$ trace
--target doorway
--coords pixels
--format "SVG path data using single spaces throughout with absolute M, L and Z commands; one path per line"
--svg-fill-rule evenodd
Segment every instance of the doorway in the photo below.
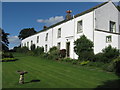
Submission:
M 66 57 L 70 57 L 70 42 L 67 42 L 66 45 Z

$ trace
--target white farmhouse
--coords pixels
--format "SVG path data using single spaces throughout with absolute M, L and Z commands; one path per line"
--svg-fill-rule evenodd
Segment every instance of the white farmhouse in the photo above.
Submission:
M 84 35 L 94 43 L 94 52 L 95 54 L 101 52 L 102 49 L 109 45 L 113 46 L 111 47 L 117 47 L 115 48 L 120 49 L 120 13 L 112 1 L 108 1 L 101 4 L 88 10 L 74 16 L 70 18 L 70 17 L 58 23 L 46 28 L 43 30 L 42 30 L 36 34 L 28 37 L 23 40 L 22 39 L 21 46 L 26 46 L 30 48 L 31 45 L 34 44 L 37 46 L 44 47 L 45 52 L 48 52 L 50 48 L 54 46 L 58 46 L 59 49 L 66 49 L 67 51 L 67 57 L 73 58 L 77 59 L 79 57 L 75 54 L 74 49 L 74 41 L 82 35 L 84 34 Z

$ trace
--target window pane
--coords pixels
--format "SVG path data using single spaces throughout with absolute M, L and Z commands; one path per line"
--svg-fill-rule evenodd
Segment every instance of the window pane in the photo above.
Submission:
M 83 24 L 82 26 L 82 21 L 79 21 L 77 24 L 77 33 L 78 33 L 82 32 Z

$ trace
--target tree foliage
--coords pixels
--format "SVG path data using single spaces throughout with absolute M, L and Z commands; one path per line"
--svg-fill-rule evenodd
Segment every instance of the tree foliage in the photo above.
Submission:
M 18 37 L 20 38 L 18 39 L 22 39 L 22 40 L 36 33 L 37 32 L 33 29 L 35 28 L 24 28 L 26 29 L 22 29 L 20 32 Z
M 10 34 L 3 32 L 5 31 L 0 28 L 0 37 L 1 41 L 0 39 L 1 42 L 0 43 L 2 47 L 3 52 L 4 51 L 8 51 L 8 43 L 9 45 L 8 36 Z
M 103 54 L 103 56 L 101 56 L 106 58 L 105 62 L 109 62 L 118 57 L 120 54 L 118 49 L 114 48 L 110 45 L 109 46 L 105 48 L 102 50 Z
M 74 42 L 75 47 L 74 48 L 75 53 L 79 56 L 78 59 L 81 60 L 90 60 L 93 56 L 91 55 L 94 55 L 93 50 L 93 42 L 88 39 L 87 38 L 85 35 L 82 35 L 81 37 Z

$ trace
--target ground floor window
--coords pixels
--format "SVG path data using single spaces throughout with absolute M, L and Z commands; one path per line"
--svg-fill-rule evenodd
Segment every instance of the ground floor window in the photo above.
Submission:
M 66 45 L 66 56 L 69 57 L 70 57 L 70 42 L 67 42 Z
M 47 52 L 47 47 L 48 47 L 46 43 L 45 48 L 45 52 Z
M 110 35 L 111 36 L 106 36 L 106 43 L 108 43 L 112 42 L 112 36 Z
M 60 41 L 57 45 L 58 49 L 60 50 L 61 45 Z

